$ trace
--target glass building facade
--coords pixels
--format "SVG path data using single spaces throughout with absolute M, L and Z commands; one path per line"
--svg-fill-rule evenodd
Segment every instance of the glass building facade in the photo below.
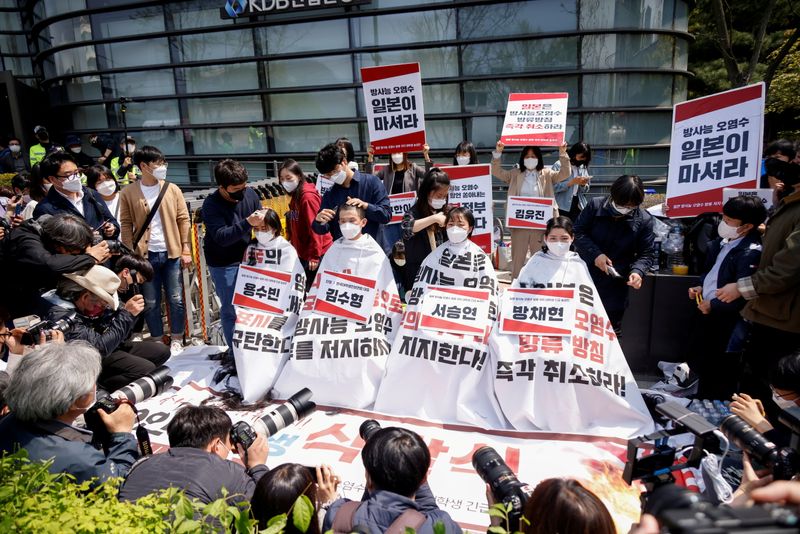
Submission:
M 361 154 L 369 145 L 359 73 L 361 67 L 419 61 L 423 76 L 427 137 L 435 161 L 449 162 L 454 146 L 465 138 L 476 144 L 484 162 L 497 140 L 509 92 L 569 92 L 568 141 L 586 140 L 595 150 L 596 175 L 613 176 L 632 171 L 650 179 L 666 174 L 672 104 L 685 100 L 687 91 L 688 3 L 684 0 L 547 0 L 516 1 L 434 0 L 376 0 L 358 5 L 289 11 L 257 17 L 221 18 L 227 0 L 156 1 L 104 0 L 0 0 L 0 60 L 21 82 L 40 88 L 47 95 L 51 131 L 83 135 L 100 130 L 122 134 L 119 97 L 132 98 L 126 114 L 129 133 L 141 144 L 156 144 L 170 157 L 170 170 L 183 181 L 200 184 L 210 181 L 208 161 L 228 156 L 255 161 L 294 157 L 309 161 L 321 145 L 347 135 Z

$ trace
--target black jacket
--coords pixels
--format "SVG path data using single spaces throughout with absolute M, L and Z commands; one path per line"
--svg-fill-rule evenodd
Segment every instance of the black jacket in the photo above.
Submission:
M 52 186 L 46 196 L 36 207 L 33 214 L 34 220 L 45 214 L 55 215 L 62 213 L 67 213 L 81 217 L 94 229 L 98 228 L 105 222 L 111 222 L 116 228 L 116 232 L 111 238 L 119 237 L 120 229 L 119 224 L 109 210 L 99 193 L 84 186 L 82 203 L 84 213 L 82 214 L 61 194 Z M 103 235 L 104 239 L 109 237 Z
M 5 259 L 2 265 L 2 279 L 6 282 L 0 295 L 12 317 L 19 317 L 40 311 L 37 306 L 42 293 L 55 287 L 63 274 L 86 270 L 95 265 L 95 259 L 87 254 L 71 255 L 52 252 L 46 248 L 41 239 L 41 227 L 35 220 L 28 220 L 13 230 L 3 242 Z
M 249 501 L 252 497 L 258 480 L 269 471 L 263 464 L 247 471 L 237 463 L 222 459 L 218 456 L 197 448 L 183 447 L 174 447 L 165 452 L 149 456 L 134 465 L 120 490 L 119 496 L 121 500 L 132 501 L 160 489 L 165 489 L 171 486 L 183 489 L 188 497 L 197 499 L 204 503 L 208 503 L 223 497 L 221 489 L 225 488 L 234 501 Z
M 17 157 L 14 157 L 14 153 L 9 152 L 0 158 L 0 172 L 7 173 L 18 173 L 24 171 L 30 171 L 30 165 L 28 156 L 21 152 L 17 153 Z
M 741 278 L 751 276 L 757 269 L 761 255 L 761 239 L 757 232 L 752 232 L 746 236 L 726 255 L 719 269 L 717 280 L 717 289 L 729 283 L 737 282 Z M 730 303 L 724 303 L 715 297 L 711 302 L 711 310 L 716 313 L 720 312 L 737 314 L 746 305 L 746 300 L 742 297 Z M 712 268 L 721 250 L 721 239 L 716 239 L 710 244 L 706 261 L 704 272 L 700 279 L 700 286 L 704 283 L 705 278 Z
M 123 308 L 112 312 L 107 312 L 97 318 L 93 319 L 78 313 L 75 309 L 60 305 L 56 305 L 49 310 L 48 319 L 52 321 L 57 321 L 71 314 L 76 313 L 74 324 L 65 334 L 66 341 L 80 340 L 88 342 L 98 350 L 103 358 L 113 352 L 128 338 L 137 319 L 133 315 Z

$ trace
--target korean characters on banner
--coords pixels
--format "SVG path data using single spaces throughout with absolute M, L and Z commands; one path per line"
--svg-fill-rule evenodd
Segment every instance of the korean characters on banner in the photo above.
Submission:
M 425 125 L 421 78 L 419 62 L 361 68 L 361 72 L 370 143 L 374 148 L 376 154 L 421 151 L 425 142 Z
M 774 202 L 774 191 L 768 188 L 740 189 L 736 188 L 723 188 L 722 205 L 723 205 L 729 200 L 737 196 L 752 196 L 760 199 L 767 210 L 772 209 Z
M 475 228 L 470 239 L 486 253 L 491 255 L 493 248 L 493 225 L 494 215 L 492 199 L 492 186 L 491 167 L 487 164 L 479 164 L 475 165 L 455 166 L 437 166 L 447 173 L 451 182 L 448 200 L 449 205 L 470 208 L 475 218 Z
M 275 385 L 277 398 L 286 398 L 301 388 L 313 385 L 315 403 L 368 409 L 373 404 L 393 341 L 399 329 L 402 317 L 402 306 L 390 264 L 382 248 L 366 233 L 355 240 L 339 239 L 331 247 L 321 261 L 318 275 L 307 297 L 295 330 L 290 356 Z
M 409 192 L 390 195 L 389 197 L 391 208 L 391 218 L 389 224 L 398 224 L 402 222 L 404 216 L 416 202 L 416 192 Z
M 576 254 L 563 259 L 546 254 L 536 254 L 529 260 L 512 286 L 502 297 L 499 325 L 490 336 L 491 365 L 494 373 L 494 392 L 504 415 L 515 429 L 608 435 L 626 438 L 651 432 L 653 423 L 586 267 Z
M 672 217 L 691 217 L 707 212 L 722 211 L 722 193 L 724 188 L 756 188 L 760 170 L 760 155 L 763 137 L 763 122 L 765 95 L 764 83 L 752 85 L 677 104 L 674 108 L 666 198 L 667 216 Z
M 507 424 L 492 393 L 493 370 L 488 363 L 488 336 L 497 315 L 498 282 L 489 257 L 473 242 L 467 240 L 458 244 L 446 242 L 433 251 L 423 262 L 414 285 L 407 298 L 407 305 L 400 331 L 395 339 L 374 409 L 384 413 L 415 416 L 438 421 L 469 424 L 484 428 L 506 428 Z
M 500 140 L 505 144 L 511 146 L 559 146 L 564 143 L 568 102 L 568 93 L 511 93 L 509 97 Z
M 509 228 L 517 228 L 542 230 L 546 229 L 547 223 L 553 216 L 553 198 L 527 197 L 509 196 L 507 202 L 506 225 Z
M 320 195 L 322 196 L 333 187 L 334 183 L 333 181 L 325 177 L 320 175 L 321 176 L 317 176 L 316 188 Z
M 305 272 L 293 246 L 282 237 L 277 237 L 266 245 L 251 244 L 245 252 L 245 262 L 239 268 L 233 300 L 237 315 L 232 341 L 233 350 L 241 393 L 246 402 L 254 402 L 263 397 L 271 387 L 290 353 L 292 338 L 305 295 Z

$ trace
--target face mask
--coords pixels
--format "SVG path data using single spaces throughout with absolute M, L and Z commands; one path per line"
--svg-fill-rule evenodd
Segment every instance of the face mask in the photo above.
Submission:
M 129 154 L 133 154 L 136 150 L 136 145 L 128 144 L 126 147 L 128 155 Z
M 66 191 L 76 193 L 81 191 L 82 187 L 80 175 L 76 173 L 72 175 L 63 181 L 62 186 Z
M 19 145 L 9 145 L 9 149 L 12 153 L 16 153 L 20 152 L 21 148 L 21 146 Z
M 778 407 L 784 410 L 791 408 L 796 406 L 796 403 L 792 400 L 787 400 L 777 396 L 774 392 L 772 395 L 772 399 Z
M 153 176 L 158 180 L 165 180 L 167 175 L 167 167 L 162 165 L 153 169 L 152 172 Z
M 345 181 L 347 176 L 345 171 L 341 170 L 335 174 L 330 177 L 330 178 L 335 184 L 340 185 Z
M 109 196 L 113 194 L 116 190 L 116 186 L 115 182 L 108 180 L 110 181 L 105 181 L 96 186 L 97 192 L 104 196 Z
M 549 252 L 556 256 L 561 257 L 565 257 L 570 250 L 571 243 L 573 242 L 547 242 L 547 247 Z
M 227 191 L 228 196 L 232 199 L 236 201 L 240 201 L 244 199 L 244 189 L 234 192 Z
M 634 209 L 629 207 L 624 207 L 618 206 L 613 200 L 611 204 L 613 208 L 616 211 L 621 215 L 625 215 L 632 211 Z
M 354 172 L 358 171 L 359 170 L 357 162 L 348 162 L 348 168 L 349 168 Z
M 724 221 L 720 221 L 718 228 L 718 235 L 722 238 L 731 240 L 740 237 L 737 231 L 738 227 L 734 227 L 728 224 Z
M 43 183 L 43 186 L 46 192 L 49 191 L 52 186 L 52 183 Z
M 526 158 L 522 161 L 526 169 L 531 170 L 535 170 L 538 165 L 538 159 L 536 158 Z
M 453 243 L 457 244 L 465 241 L 468 235 L 468 231 L 460 227 L 456 226 L 451 226 L 453 227 L 448 227 L 446 231 L 448 236 L 448 240 Z
M 84 315 L 90 318 L 96 318 L 102 315 L 105 309 L 102 304 L 99 304 L 85 310 Z
M 456 156 L 456 159 L 458 166 L 467 165 L 470 163 L 470 156 Z
M 352 223 L 344 223 L 340 225 L 340 230 L 342 234 L 345 239 L 352 240 L 356 238 L 361 232 L 361 228 L 359 225 Z
M 275 238 L 274 232 L 270 231 L 256 231 L 256 238 L 261 245 L 265 245 L 271 241 Z
M 31 197 L 28 195 L 23 195 L 22 198 L 23 203 L 27 204 L 31 201 Z
M 282 187 L 289 193 L 291 193 L 298 187 L 299 183 L 299 181 L 295 180 L 291 180 L 289 181 L 281 182 Z
M 69 149 L 72 151 L 70 152 L 77 153 L 81 153 L 82 149 L 82 147 L 73 147 Z
M 392 162 L 396 165 L 398 165 L 402 163 L 404 159 L 402 152 L 397 154 L 392 154 L 391 157 Z
M 406 260 L 404 259 L 398 259 L 394 260 L 395 264 L 399 267 L 402 267 L 406 265 Z
M 437 210 L 441 209 L 445 206 L 446 202 L 446 199 L 432 199 L 430 202 L 431 207 Z

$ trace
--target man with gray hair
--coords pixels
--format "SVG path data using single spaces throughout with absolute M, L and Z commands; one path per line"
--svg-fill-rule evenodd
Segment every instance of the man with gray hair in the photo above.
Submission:
M 25 356 L 12 376 L 4 395 L 11 413 L 0 421 L 0 452 L 11 453 L 21 448 L 26 449 L 31 460 L 36 461 L 53 460 L 49 470 L 54 473 L 67 472 L 81 482 L 95 478 L 124 477 L 138 457 L 137 442 L 131 433 L 136 416 L 130 405 L 123 404 L 111 414 L 99 409 L 99 415 L 110 434 L 107 454 L 91 445 L 92 432 L 73 426 L 74 421 L 94 405 L 96 397 L 96 381 L 101 369 L 100 356 L 96 349 L 83 341 L 63 344 L 47 344 Z

